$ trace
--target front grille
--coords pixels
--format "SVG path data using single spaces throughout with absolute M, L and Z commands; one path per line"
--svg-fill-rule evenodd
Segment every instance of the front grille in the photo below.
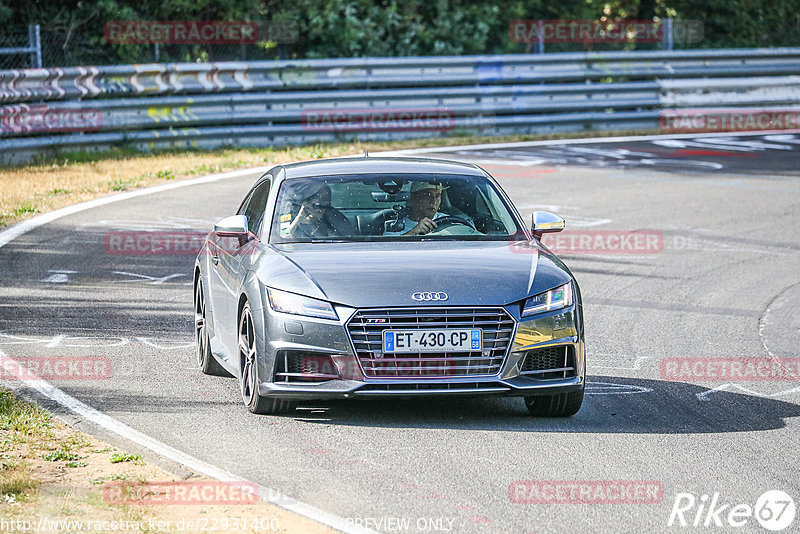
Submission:
M 514 328 L 514 320 L 501 308 L 407 308 L 359 310 L 348 323 L 348 330 L 365 376 L 371 378 L 431 378 L 496 375 L 500 371 Z M 483 332 L 483 349 L 478 351 L 434 353 L 416 352 L 383 354 L 382 349 L 382 331 L 390 329 L 415 330 L 416 329 L 457 329 L 480 328 Z
M 527 351 L 520 370 L 520 374 L 533 378 L 549 379 L 575 377 L 574 349 L 572 345 L 561 345 L 535 349 Z

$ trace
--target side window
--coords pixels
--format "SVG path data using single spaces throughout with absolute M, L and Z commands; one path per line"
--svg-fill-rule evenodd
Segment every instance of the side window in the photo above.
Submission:
M 251 198 L 252 198 L 252 191 L 250 191 L 244 200 L 243 200 L 236 213 L 236 215 L 243 215 L 246 208 L 249 203 Z
M 244 205 L 241 213 L 247 217 L 248 223 L 248 231 L 257 235 L 263 219 L 270 187 L 271 183 L 270 180 L 266 180 L 254 188 L 250 196 Z

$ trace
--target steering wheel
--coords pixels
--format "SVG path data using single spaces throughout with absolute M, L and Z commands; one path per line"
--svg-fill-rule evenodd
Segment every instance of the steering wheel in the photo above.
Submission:
M 454 224 L 458 224 L 465 225 L 477 231 L 474 224 L 468 220 L 458 216 L 449 215 L 433 219 L 437 226 L 438 227 L 431 232 L 436 232 L 441 225 Z

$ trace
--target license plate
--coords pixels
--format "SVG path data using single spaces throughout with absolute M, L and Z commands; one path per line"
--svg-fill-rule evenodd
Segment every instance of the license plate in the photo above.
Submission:
M 482 329 L 430 329 L 428 330 L 383 330 L 383 352 L 387 353 L 410 352 L 443 352 L 476 351 L 482 350 Z

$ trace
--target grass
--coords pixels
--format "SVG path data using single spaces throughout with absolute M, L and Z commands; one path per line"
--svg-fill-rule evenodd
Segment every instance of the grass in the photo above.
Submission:
M 82 458 L 81 456 L 75 453 L 70 452 L 64 449 L 60 449 L 41 456 L 45 461 L 76 461 Z
M 110 460 L 111 463 L 132 462 L 141 462 L 142 458 L 140 454 L 132 454 L 122 452 L 124 453 L 115 453 L 111 455 Z
M 11 209 L 11 216 L 19 217 L 23 217 L 27 215 L 36 213 L 38 210 L 36 206 L 31 204 L 28 202 L 24 202 Z
M 110 481 L 126 481 L 131 479 L 130 473 L 124 472 L 126 473 L 117 473 L 112 475 L 99 477 L 95 478 L 90 481 L 90 484 L 95 485 L 100 485 Z
M 143 153 L 127 148 L 115 148 L 106 152 L 64 152 L 55 157 L 40 158 L 30 164 L 0 168 L 0 228 L 45 212 L 106 195 L 192 177 L 222 172 L 229 170 L 332 157 L 363 154 L 366 149 L 371 153 L 380 151 L 494 142 L 512 142 L 559 138 L 598 137 L 623 134 L 627 135 L 653 133 L 649 131 L 611 132 L 587 132 L 569 134 L 549 135 L 526 135 L 495 137 L 441 137 L 385 142 L 349 142 L 290 147 L 242 148 L 224 148 L 206 151 L 194 150 L 178 150 Z
M 9 502 L 13 502 L 23 498 L 32 492 L 39 484 L 30 476 L 30 471 L 28 466 L 11 468 L 8 473 L 4 463 L 0 472 L 3 475 L 0 481 L 0 497 L 2 497 L 2 501 Z
M 35 492 L 39 484 L 32 475 L 29 464 L 19 453 L 15 453 L 13 459 L 10 451 L 16 451 L 30 441 L 36 441 L 49 438 L 51 434 L 52 421 L 49 414 L 34 404 L 20 400 L 7 390 L 0 388 L 0 432 L 5 436 L 0 446 L 0 502 L 14 502 L 25 499 Z
M 0 387 L 0 431 L 11 434 L 15 432 L 27 435 L 46 435 L 52 424 L 50 414 L 34 404 L 20 400 L 8 391 Z

